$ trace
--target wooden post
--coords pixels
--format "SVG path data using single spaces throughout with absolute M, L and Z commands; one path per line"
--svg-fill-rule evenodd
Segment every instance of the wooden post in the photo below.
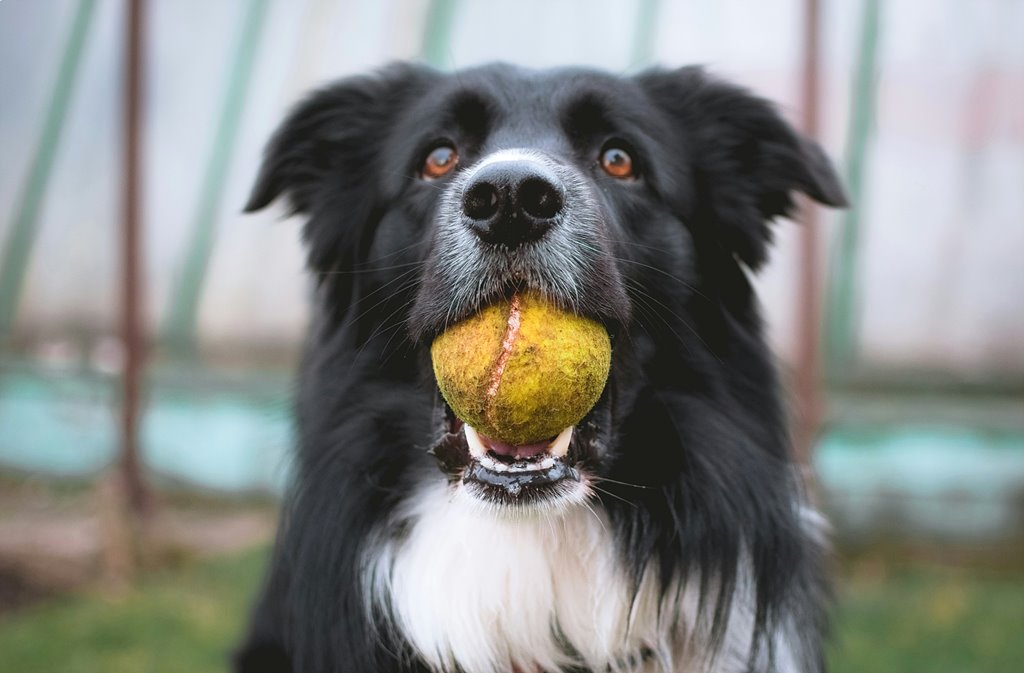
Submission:
M 819 249 L 819 225 L 818 208 L 808 199 L 801 199 L 800 267 L 797 291 L 797 334 L 795 389 L 794 459 L 805 469 L 811 465 L 813 448 L 822 418 L 822 406 L 820 390 L 821 295 L 820 291 L 821 269 Z M 804 41 L 801 94 L 802 130 L 809 137 L 816 138 L 819 131 L 818 107 L 819 57 L 819 28 L 820 6 L 818 0 L 805 0 L 803 33 Z
M 122 268 L 121 291 L 121 333 L 124 352 L 124 365 L 122 373 L 120 471 L 129 507 L 140 517 L 147 515 L 152 502 L 143 474 L 139 454 L 139 406 L 145 350 L 142 307 L 143 293 L 142 283 L 143 267 L 140 223 L 142 171 L 141 116 L 143 91 L 145 0 L 128 0 L 127 7 L 124 96 L 122 219 L 121 258 Z

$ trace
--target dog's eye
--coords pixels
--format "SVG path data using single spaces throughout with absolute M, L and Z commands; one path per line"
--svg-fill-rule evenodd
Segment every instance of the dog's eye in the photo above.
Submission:
M 600 162 L 603 169 L 607 174 L 615 178 L 622 179 L 626 179 L 635 177 L 633 160 L 630 154 L 622 148 L 617 146 L 609 146 L 603 150 L 600 158 Z
M 454 147 L 447 145 L 442 145 L 433 149 L 426 157 L 421 172 L 421 176 L 426 179 L 438 179 L 446 175 L 451 172 L 458 162 L 458 155 Z

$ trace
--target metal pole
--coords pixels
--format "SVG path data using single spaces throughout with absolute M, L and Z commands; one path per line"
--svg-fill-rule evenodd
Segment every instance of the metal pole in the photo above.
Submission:
M 219 209 L 241 125 L 240 121 L 245 108 L 245 101 L 269 5 L 269 0 L 251 0 L 244 4 L 245 11 L 223 98 L 218 122 L 200 186 L 199 202 L 181 274 L 174 288 L 164 326 L 164 339 L 168 345 L 182 352 L 187 352 L 196 350 L 199 305 L 213 247 Z
M 458 7 L 458 0 L 431 0 L 428 8 L 421 48 L 421 58 L 428 64 L 442 70 L 446 65 L 451 69 L 455 69 L 455 64 L 449 62 L 450 51 L 451 33 Z
M 857 265 L 862 212 L 860 206 L 865 175 L 869 141 L 874 121 L 878 82 L 878 57 L 880 41 L 880 0 L 865 0 L 857 65 L 851 97 L 851 108 L 844 174 L 844 181 L 849 195 L 850 205 L 843 218 L 839 234 L 840 238 L 832 256 L 833 264 L 829 280 L 828 295 L 825 307 L 825 349 L 826 377 L 831 382 L 838 382 L 849 375 L 857 362 L 856 330 L 858 319 L 858 299 L 856 291 Z
M 631 68 L 640 68 L 649 66 L 653 60 L 655 49 L 656 26 L 659 9 L 659 0 L 641 0 L 637 6 L 636 21 L 631 52 Z
M 129 0 L 127 10 L 124 97 L 123 175 L 121 256 L 122 266 L 121 298 L 122 338 L 125 359 L 122 378 L 120 467 L 128 501 L 135 514 L 146 514 L 150 508 L 151 498 L 142 474 L 138 442 L 139 399 L 145 347 L 143 340 L 142 313 L 141 309 L 143 265 L 140 230 L 142 151 L 140 131 L 144 61 L 145 0 Z
M 56 79 L 26 182 L 14 211 L 13 221 L 0 253 L 0 338 L 8 337 L 12 333 L 23 284 L 37 230 L 38 218 L 46 188 L 54 165 L 61 135 L 69 108 L 79 66 L 96 4 L 96 0 L 82 0 L 78 5 L 61 59 Z
M 794 435 L 794 456 L 800 466 L 807 467 L 811 464 L 813 446 L 821 420 L 822 408 L 820 393 L 820 267 L 818 233 L 819 222 L 818 209 L 807 199 L 803 199 L 801 208 L 800 265 L 797 304 L 797 339 L 795 380 L 796 408 Z M 812 139 L 818 135 L 819 26 L 820 8 L 818 0 L 804 0 L 804 48 L 802 70 L 801 105 L 803 131 Z

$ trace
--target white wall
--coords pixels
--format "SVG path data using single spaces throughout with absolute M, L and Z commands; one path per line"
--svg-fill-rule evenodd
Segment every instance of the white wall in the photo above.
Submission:
M 973 375 L 986 372 L 1024 374 L 1024 64 L 1024 3 L 1014 0 L 894 0 L 883 3 L 878 111 L 868 155 L 858 293 L 861 304 L 859 339 L 864 358 L 871 364 L 943 369 Z M 280 211 L 244 217 L 239 214 L 266 138 L 289 104 L 311 85 L 390 61 L 418 56 L 428 0 L 273 0 L 225 192 L 199 318 L 202 337 L 210 343 L 296 341 L 306 320 L 305 282 L 295 222 L 277 223 Z M 94 18 L 54 173 L 50 182 L 18 318 L 18 328 L 28 333 L 113 332 L 115 300 L 121 1 L 102 0 Z M 146 209 L 149 318 L 155 326 L 165 313 L 195 218 L 200 187 L 246 2 L 242 0 L 151 0 L 146 133 Z M 537 66 L 585 62 L 615 71 L 630 71 L 637 4 L 615 0 L 460 1 L 447 64 L 460 68 L 495 59 Z M 697 62 L 779 101 L 783 112 L 796 121 L 800 48 L 800 0 L 660 1 L 653 48 L 656 62 L 671 66 Z M 76 3 L 72 0 L 6 0 L 0 7 L 0 236 L 8 235 Z M 861 13 L 860 0 L 824 1 L 823 140 L 832 157 L 841 158 L 846 141 L 850 91 Z M 782 222 L 774 264 L 759 280 L 776 344 L 784 355 L 791 351 L 797 229 Z M 828 216 L 824 224 L 832 235 L 838 230 L 838 217 Z

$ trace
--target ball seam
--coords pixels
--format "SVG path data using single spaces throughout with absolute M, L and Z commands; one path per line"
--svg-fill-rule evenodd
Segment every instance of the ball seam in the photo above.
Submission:
M 494 423 L 492 416 L 493 402 L 496 396 L 506 367 L 511 357 L 513 348 L 521 326 L 521 299 L 517 292 L 511 299 L 508 316 L 506 320 L 506 327 L 496 361 L 492 371 L 487 391 L 485 395 L 486 401 L 485 412 L 489 422 Z

